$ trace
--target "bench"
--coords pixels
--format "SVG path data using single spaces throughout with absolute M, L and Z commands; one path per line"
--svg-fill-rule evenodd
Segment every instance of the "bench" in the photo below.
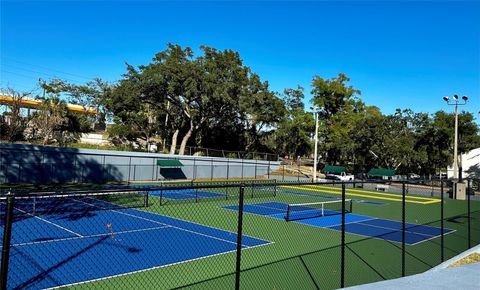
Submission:
M 377 192 L 378 191 L 380 191 L 387 192 L 385 191 L 389 190 L 389 185 L 385 184 L 377 184 L 375 188 Z

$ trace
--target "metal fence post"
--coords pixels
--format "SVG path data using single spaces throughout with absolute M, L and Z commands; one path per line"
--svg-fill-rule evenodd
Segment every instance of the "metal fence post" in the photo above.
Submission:
M 257 164 L 258 160 L 255 161 L 254 176 L 255 176 L 254 179 L 257 179 Z
M 468 248 L 471 248 L 471 210 L 471 206 L 470 199 L 471 201 L 470 195 L 471 191 L 470 193 L 471 180 L 469 179 L 468 178 L 467 185 L 467 204 L 468 214 L 467 212 L 468 220 Z
M 276 197 L 277 187 L 277 181 L 278 180 L 274 179 L 274 197 Z
M 240 282 L 241 260 L 242 238 L 243 221 L 244 199 L 244 193 L 245 185 L 241 184 L 239 191 L 239 205 L 238 218 L 237 237 L 236 260 L 236 272 L 235 285 L 235 289 L 238 290 L 240 289 Z
M 300 182 L 300 165 L 298 162 L 297 167 L 297 182 Z
M 136 181 L 136 165 L 133 165 L 133 181 Z
M 152 169 L 152 180 L 150 181 L 154 181 L 155 171 L 155 160 L 153 157 L 152 162 L 153 160 Z
M 193 173 L 192 173 L 194 181 L 196 178 L 196 158 L 194 158 L 193 161 Z
M 8 268 L 9 264 L 10 247 L 11 239 L 12 228 L 13 218 L 14 200 L 14 196 L 9 193 L 7 198 L 7 202 L 4 220 L 5 227 L 4 228 L 2 249 L 1 266 L 1 273 L 0 277 L 1 281 L 0 286 L 1 289 L 7 289 Z
M 131 167 L 131 161 L 132 157 L 129 157 L 128 173 L 128 178 L 127 183 L 130 184 Z
M 267 177 L 269 180 L 270 178 L 270 159 L 268 162 Z
M 282 181 L 286 180 L 285 179 L 285 165 L 284 163 L 283 168 Z
M 444 262 L 444 181 L 441 181 L 441 205 L 440 209 L 441 221 L 441 262 Z
M 405 275 L 405 256 L 406 238 L 406 225 L 405 216 L 406 196 L 406 191 L 405 182 L 403 182 L 402 185 L 402 277 L 406 276 Z
M 345 184 L 346 183 L 342 182 L 342 210 L 341 221 L 342 225 L 341 228 L 342 229 L 341 234 L 341 267 L 340 288 L 344 288 L 345 286 L 345 201 L 346 197 L 345 188 Z
M 105 169 L 106 165 L 106 155 L 104 154 L 103 153 L 102 169 L 102 181 L 100 182 L 108 182 L 108 180 L 106 180 L 106 176 L 107 176 L 105 173 L 106 167 Z
M 229 159 L 227 159 L 227 175 L 226 173 L 227 177 L 226 175 L 227 180 L 229 180 L 229 166 L 230 168 L 229 163 Z
M 159 199 L 160 203 L 160 206 L 162 206 L 163 198 L 163 189 L 164 185 L 162 181 L 160 192 L 160 201 Z
M 254 185 L 255 187 L 254 182 L 252 179 L 251 184 L 251 197 L 254 198 Z
M 244 177 L 244 161 L 242 158 L 241 167 L 241 179 L 245 178 Z
M 198 188 L 195 188 L 195 201 L 197 204 L 199 200 L 198 193 Z M 193 185 L 193 180 L 192 182 L 192 187 Z
M 213 158 L 211 160 L 211 180 L 213 180 L 214 169 L 214 165 Z

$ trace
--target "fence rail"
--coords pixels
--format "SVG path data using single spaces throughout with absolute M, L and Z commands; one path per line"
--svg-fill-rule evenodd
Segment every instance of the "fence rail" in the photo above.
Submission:
M 92 287 L 155 288 L 167 289 L 190 288 L 239 289 L 280 288 L 331 289 L 396 278 L 423 272 L 480 243 L 480 202 L 471 180 L 466 181 L 466 200 L 453 199 L 454 185 L 442 180 L 430 187 L 408 181 L 390 182 L 373 180 L 352 182 L 284 182 L 254 179 L 235 182 L 187 182 L 135 185 L 117 185 L 89 190 L 61 189 L 46 191 L 9 192 L 0 196 L 0 208 L 3 236 L 1 270 L 1 289 L 46 288 L 85 284 Z M 322 203 L 321 216 L 286 222 L 290 205 L 297 210 L 310 213 L 318 209 L 318 202 Z

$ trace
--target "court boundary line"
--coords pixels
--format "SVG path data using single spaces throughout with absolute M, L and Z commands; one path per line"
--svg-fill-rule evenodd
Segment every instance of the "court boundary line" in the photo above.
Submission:
M 82 237 L 84 236 L 74 231 L 64 227 L 48 220 L 37 216 L 23 210 L 15 207 L 14 208 L 21 212 L 41 221 L 45 222 L 61 229 L 77 236 L 78 237 Z
M 380 228 L 394 231 L 395 232 L 402 232 L 402 229 L 397 229 L 386 227 L 379 226 L 366 224 L 363 224 L 361 225 L 368 226 L 376 228 Z M 412 231 L 406 229 L 405 232 L 408 233 L 416 234 L 421 236 L 432 237 L 436 237 L 441 235 L 430 235 L 416 232 L 412 232 Z M 417 226 L 421 226 L 423 225 L 419 225 Z M 381 220 L 383 219 L 378 219 Z
M 236 249 L 230 251 L 222 252 L 210 255 L 199 257 L 192 259 L 176 262 L 168 264 L 124 273 L 83 281 L 51 287 L 45 289 L 55 289 L 77 285 L 97 281 L 138 273 L 151 270 L 189 262 L 206 258 L 225 254 L 233 252 L 236 252 Z M 108 209 L 82 201 L 77 201 L 99 208 L 104 209 L 108 212 L 114 212 L 149 221 L 162 225 L 164 226 L 157 229 L 170 228 L 174 228 L 178 230 L 184 231 L 214 239 L 224 242 L 236 245 L 238 243 L 201 233 L 171 225 L 149 219 L 141 216 L 137 216 L 129 213 L 125 213 L 112 209 Z M 262 244 L 250 246 L 242 243 L 241 246 L 244 249 L 249 249 L 274 244 L 275 242 L 258 238 L 251 236 L 242 234 L 242 236 L 248 237 L 259 241 L 266 242 Z M 237 233 L 210 226 L 204 225 L 186 220 L 166 216 L 167 218 L 176 219 L 185 222 L 190 223 L 209 228 L 238 235 Z M 162 217 L 166 217 L 156 213 L 138 210 L 125 207 L 125 209 L 135 211 L 156 215 Z M 67 240 L 76 239 L 73 237 L 65 239 Z M 112 233 L 104 234 L 105 235 L 109 235 Z M 83 236 L 77 239 L 84 238 Z
M 358 193 L 346 192 L 346 195 L 363 197 L 368 198 L 384 200 L 394 201 L 401 202 L 402 200 L 400 195 L 399 198 L 388 197 L 378 196 L 369 196 L 365 194 Z M 414 200 L 406 200 L 407 203 L 413 203 L 426 205 L 427 204 L 438 203 L 441 201 L 439 200 L 420 201 Z M 322 191 L 321 189 L 308 188 L 304 188 L 296 186 L 282 185 L 283 186 L 287 188 L 291 188 L 301 190 L 317 192 L 322 192 Z M 323 192 L 325 192 L 333 194 L 341 194 L 341 192 L 329 191 L 329 189 L 325 189 Z
M 161 223 L 163 222 L 156 221 L 146 218 L 127 213 L 121 212 L 117 210 L 110 210 L 106 209 L 109 211 L 114 212 L 132 217 L 137 218 L 155 223 L 165 225 L 167 225 L 173 228 L 199 235 L 214 239 L 215 239 L 226 242 L 236 244 L 236 242 L 230 241 L 217 237 L 190 230 L 185 229 L 180 227 L 169 224 Z M 90 204 L 83 201 L 79 201 L 87 204 Z M 217 230 L 221 230 L 219 229 L 217 228 Z
M 355 189 L 347 189 L 345 194 L 349 195 L 348 194 L 356 196 L 367 197 L 376 199 L 398 201 L 402 201 L 401 198 L 402 196 L 400 194 L 388 193 L 383 193 L 372 191 L 361 190 Z M 427 204 L 433 202 L 440 202 L 435 199 L 422 197 L 411 196 L 407 196 L 408 200 L 406 202 L 423 204 Z M 327 192 L 334 194 L 341 194 L 341 189 L 336 187 L 331 187 L 324 185 L 319 185 L 315 187 L 311 185 L 304 185 L 308 189 L 302 188 L 305 190 L 313 189 L 318 188 L 325 190 Z M 369 196 L 365 194 L 373 194 L 373 196 Z M 315 190 L 318 191 L 320 190 Z
M 353 188 L 346 188 L 346 192 L 354 192 L 362 194 L 366 194 L 368 193 L 380 196 L 387 196 L 394 197 L 399 196 L 400 198 L 402 197 L 402 193 L 385 192 L 381 192 L 377 191 L 361 189 Z M 406 197 L 407 199 L 420 200 L 418 201 L 423 200 L 426 204 L 440 202 L 440 198 L 421 196 L 407 194 L 409 193 L 407 191 Z M 330 187 L 327 185 L 320 185 L 317 187 L 328 188 L 332 188 L 337 190 L 341 190 L 341 188 L 334 187 Z M 308 184 L 306 186 L 313 188 L 313 186 Z
M 289 190 L 281 189 L 276 192 L 278 192 L 284 194 L 294 195 L 298 195 L 303 196 L 320 198 L 329 199 L 333 199 L 342 200 L 335 196 L 330 196 L 315 194 L 311 194 L 304 192 Z M 390 204 L 387 202 L 383 202 L 371 201 L 363 199 L 350 199 L 355 203 L 364 204 L 372 206 L 385 206 Z
M 436 235 L 438 236 L 432 236 L 431 238 L 420 241 L 413 243 L 405 243 L 408 244 L 410 246 L 412 246 L 431 240 L 442 236 L 440 235 Z M 385 241 L 389 241 L 381 238 L 363 235 L 362 234 L 350 233 L 349 234 L 357 235 L 365 237 L 369 237 L 373 239 L 376 239 Z M 381 219 L 389 221 L 398 222 L 400 222 L 395 220 L 390 219 L 378 218 L 373 218 L 370 220 Z M 450 231 L 446 233 L 444 233 L 444 237 L 446 235 L 457 231 L 458 230 L 454 229 L 447 228 L 452 231 Z M 442 229 L 437 227 L 424 225 L 418 225 L 428 227 L 437 228 L 441 230 Z M 340 231 L 329 227 L 328 227 L 325 228 L 331 230 Z M 403 243 L 400 241 L 391 241 L 392 242 L 399 243 Z M 335 227 L 340 226 L 342 225 L 340 224 L 336 224 L 338 225 L 334 225 Z M 351 223 L 347 223 L 345 224 L 349 224 Z M 367 220 L 362 220 L 365 221 Z M 355 223 L 357 222 L 352 222 Z
M 302 225 L 316 228 L 325 229 L 337 232 L 342 232 L 331 227 L 341 226 L 341 224 L 331 225 L 333 226 L 325 227 L 317 226 L 299 222 L 294 220 L 293 222 Z M 354 235 L 383 241 L 397 243 L 403 243 L 400 241 L 392 241 L 373 236 L 369 236 L 361 234 L 345 232 L 351 235 Z M 282 221 L 282 219 L 271 216 L 273 215 L 277 215 L 280 213 L 268 215 L 263 215 L 256 213 L 252 213 L 248 212 L 246 213 L 269 218 L 279 221 Z M 381 219 L 395 222 L 399 221 L 389 219 L 370 217 L 372 218 L 353 222 L 345 223 L 346 225 L 349 224 L 357 223 L 370 220 Z M 442 235 L 438 235 L 431 238 L 427 239 L 414 243 L 406 243 L 407 245 L 412 246 L 431 240 L 439 237 Z M 220 206 L 220 208 L 224 209 L 238 212 L 238 209 L 235 210 L 230 208 L 227 208 Z M 450 229 L 449 228 L 450 232 L 444 234 L 444 236 L 451 233 L 458 231 L 454 229 Z M 439 228 L 433 226 L 424 226 L 426 227 L 430 227 Z M 250 204 L 248 205 L 254 206 L 254 204 Z M 319 218 L 321 217 L 316 217 Z
M 148 271 L 153 270 L 159 269 L 181 264 L 195 261 L 231 253 L 236 252 L 236 249 L 228 251 L 214 254 L 213 254 L 182 261 L 159 266 L 156 266 L 144 269 L 137 270 L 109 276 L 94 279 L 83 281 L 67 284 L 46 288 L 44 289 L 56 289 L 78 285 L 94 282 L 120 277 L 132 274 L 136 274 Z M 259 245 L 251 246 L 247 246 L 243 249 L 251 249 L 263 246 L 274 244 L 276 242 L 268 241 L 268 243 Z M 181 287 L 183 286 L 178 286 Z
M 70 237 L 55 239 L 42 241 L 30 242 L 13 244 L 10 246 L 14 247 L 18 247 L 42 244 L 60 242 L 70 240 L 82 239 L 87 238 L 91 238 L 107 236 L 118 234 L 126 234 L 130 233 L 146 231 L 162 229 L 171 227 L 167 225 L 166 226 L 147 228 L 131 230 L 122 231 L 109 233 L 95 234 L 86 236 L 78 237 Z
M 369 193 L 380 196 L 397 196 L 401 197 L 401 193 L 381 192 L 370 190 L 359 189 L 353 188 L 346 188 L 346 191 L 361 193 L 365 194 Z M 417 196 L 411 195 L 407 195 L 408 198 L 427 201 L 434 201 L 438 200 L 437 198 L 429 197 Z M 336 186 L 320 185 L 314 185 L 306 184 L 305 186 L 310 188 L 314 188 L 316 187 L 332 189 L 334 190 L 341 191 L 341 188 L 335 187 Z

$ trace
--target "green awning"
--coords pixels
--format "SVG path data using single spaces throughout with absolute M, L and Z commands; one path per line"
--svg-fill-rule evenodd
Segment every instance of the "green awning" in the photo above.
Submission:
M 324 172 L 339 173 L 345 172 L 345 168 L 344 166 L 340 166 L 326 165 L 323 169 L 322 171 Z
M 372 168 L 368 173 L 368 175 L 373 176 L 384 176 L 389 177 L 394 176 L 396 171 L 393 169 L 376 168 Z
M 166 168 L 164 167 L 173 168 L 185 166 L 178 160 L 169 159 L 167 160 L 157 160 L 157 165 L 161 167 L 162 167 Z

